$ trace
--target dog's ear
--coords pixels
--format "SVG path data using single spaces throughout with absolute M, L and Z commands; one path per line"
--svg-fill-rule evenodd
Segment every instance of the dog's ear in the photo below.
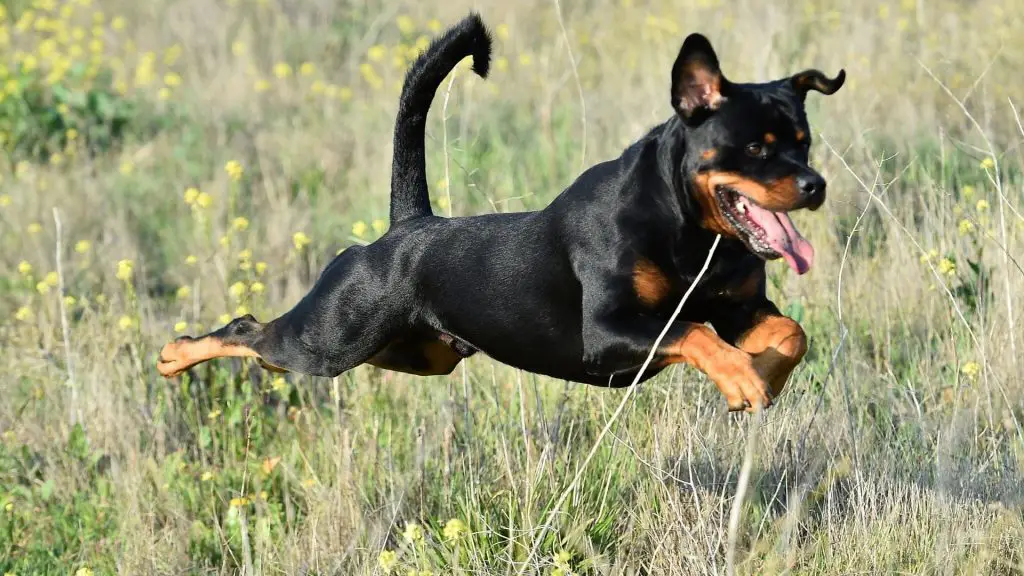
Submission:
M 836 77 L 831 79 L 819 70 L 813 69 L 809 69 L 794 75 L 790 80 L 792 86 L 802 100 L 805 98 L 808 91 L 813 90 L 828 95 L 833 94 L 841 88 L 845 81 L 845 69 L 840 69 Z
M 672 106 L 686 121 L 697 121 L 708 113 L 718 108 L 724 99 L 723 92 L 727 83 L 721 72 L 717 56 L 709 40 L 701 34 L 693 33 L 685 39 L 672 69 Z

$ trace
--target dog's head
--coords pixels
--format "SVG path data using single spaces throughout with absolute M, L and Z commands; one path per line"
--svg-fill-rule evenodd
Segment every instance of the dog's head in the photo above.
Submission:
M 687 191 L 699 204 L 701 225 L 710 230 L 741 240 L 754 253 L 766 259 L 785 258 L 792 269 L 801 275 L 812 266 L 814 253 L 812 245 L 797 231 L 787 213 L 804 207 L 814 211 L 824 203 L 826 183 L 823 177 L 808 165 L 808 155 L 811 138 L 803 103 L 810 90 L 833 94 L 844 84 L 845 72 L 841 70 L 833 80 L 816 70 L 808 70 L 780 80 L 758 84 L 731 83 L 722 75 L 717 57 L 709 41 L 702 35 L 692 34 L 685 40 L 672 70 L 672 104 L 686 128 L 686 144 L 681 169 L 687 180 Z

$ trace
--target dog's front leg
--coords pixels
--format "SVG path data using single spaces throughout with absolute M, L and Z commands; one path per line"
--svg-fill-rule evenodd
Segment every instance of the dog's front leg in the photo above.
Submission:
M 806 334 L 797 322 L 783 315 L 774 304 L 766 299 L 761 300 L 735 309 L 712 320 L 712 324 L 725 341 L 731 343 L 752 356 L 755 367 L 768 383 L 772 397 L 777 397 L 783 390 L 791 373 L 804 357 L 808 347 Z
M 756 367 L 751 354 L 727 343 L 706 325 L 689 322 L 676 322 L 669 330 L 659 346 L 654 361 L 656 366 L 664 366 L 675 363 L 687 363 L 704 372 L 716 385 L 725 398 L 731 411 L 740 410 L 754 411 L 761 407 L 767 408 L 772 402 L 766 381 Z M 584 322 L 584 361 L 588 370 L 594 374 L 607 375 L 638 370 L 646 359 L 664 324 L 648 316 L 623 310 L 612 310 L 603 313 L 599 311 L 588 315 Z

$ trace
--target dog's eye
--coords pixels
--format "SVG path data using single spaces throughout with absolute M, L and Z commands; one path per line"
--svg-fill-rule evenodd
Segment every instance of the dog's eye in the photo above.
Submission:
M 746 146 L 745 150 L 747 154 L 753 157 L 764 158 L 767 154 L 767 148 L 760 143 L 756 142 L 752 142 Z

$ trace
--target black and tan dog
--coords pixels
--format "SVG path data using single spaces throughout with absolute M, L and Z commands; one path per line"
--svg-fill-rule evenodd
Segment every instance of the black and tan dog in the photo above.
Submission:
M 691 363 L 716 383 L 732 411 L 769 406 L 807 350 L 805 333 L 766 298 L 765 260 L 782 258 L 800 275 L 813 266 L 813 247 L 796 229 L 787 213 L 802 208 L 816 209 L 824 202 L 826 181 L 807 164 L 811 138 L 803 103 L 809 90 L 831 95 L 843 85 L 844 73 L 831 80 L 815 69 L 761 85 L 728 82 L 707 39 L 695 33 L 686 39 L 671 72 L 672 117 L 625 150 L 619 158 L 592 166 L 542 211 L 441 219 L 431 213 L 425 169 L 424 140 L 427 112 L 440 83 L 461 59 L 472 55 L 474 72 L 484 77 L 488 71 L 491 43 L 482 21 L 474 13 L 439 37 L 413 65 L 405 81 L 395 128 L 390 231 L 373 244 L 346 249 L 328 265 L 310 292 L 290 311 L 265 325 L 246 315 L 205 336 L 181 338 L 163 347 L 157 369 L 170 378 L 201 362 L 220 357 L 256 357 L 264 367 L 332 377 L 363 363 L 419 375 L 446 374 L 476 350 L 519 369 L 593 385 L 624 386 L 632 381 L 682 294 L 693 282 L 717 233 L 723 237 L 713 262 L 668 333 L 645 380 L 672 363 Z

